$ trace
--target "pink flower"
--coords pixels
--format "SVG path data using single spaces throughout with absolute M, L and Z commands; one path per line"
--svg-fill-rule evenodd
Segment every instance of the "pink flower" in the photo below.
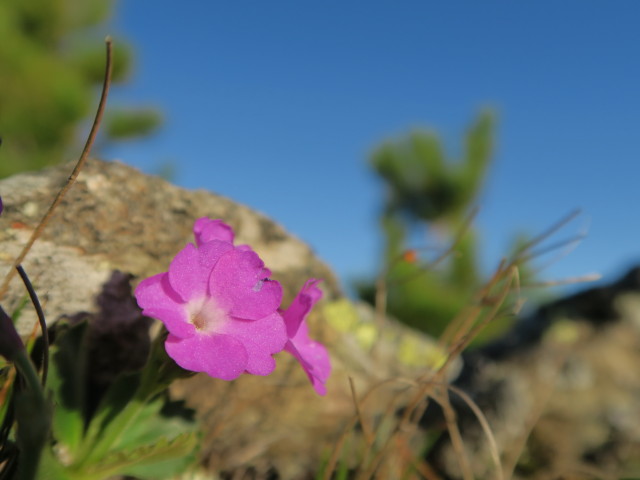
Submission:
M 212 220 L 206 217 L 203 217 L 196 220 L 194 224 L 194 234 L 196 241 L 196 245 L 199 246 L 210 241 L 217 240 L 233 244 L 234 240 L 234 233 L 231 227 L 223 222 L 222 220 Z
M 282 296 L 282 286 L 277 282 L 269 279 L 270 273 L 256 253 L 247 246 L 233 246 L 233 230 L 221 221 L 201 218 L 193 225 L 197 246 L 189 243 L 171 262 L 168 271 L 143 280 L 136 289 L 135 296 L 145 315 L 158 319 L 163 322 L 169 333 L 165 346 L 168 355 L 185 370 L 204 372 L 213 377 L 231 381 L 245 372 L 258 375 L 268 375 L 275 369 L 275 362 L 272 355 L 282 350 L 287 340 L 286 328 L 278 310 Z
M 284 348 L 298 360 L 305 371 L 317 393 L 321 395 L 327 394 L 325 384 L 331 372 L 331 367 L 328 352 L 323 345 L 309 338 L 308 329 L 305 320 L 312 307 L 322 296 L 322 291 L 316 286 L 321 280 L 310 279 L 305 284 L 287 310 L 281 312 L 286 325 L 288 340 Z

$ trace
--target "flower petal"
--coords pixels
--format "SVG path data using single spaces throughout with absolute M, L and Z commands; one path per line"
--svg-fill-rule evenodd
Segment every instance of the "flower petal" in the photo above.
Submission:
M 233 244 L 234 238 L 234 233 L 231 227 L 219 219 L 213 220 L 206 217 L 202 217 L 195 221 L 193 229 L 197 247 L 200 247 L 204 244 L 210 241 L 215 240 L 221 241 Z
M 331 367 L 329 355 L 327 349 L 321 343 L 311 340 L 308 335 L 308 328 L 306 323 L 301 323 L 296 336 L 288 341 L 284 349 L 293 355 L 298 360 L 311 382 L 313 387 L 319 395 L 326 395 L 326 390 L 325 384 L 331 372 Z
M 282 288 L 280 284 L 267 278 L 268 270 L 264 268 L 264 264 L 254 251 L 237 249 L 224 253 L 216 264 L 210 278 L 209 287 L 210 294 L 218 300 L 232 316 L 249 320 L 257 320 L 270 315 L 276 311 L 282 299 Z
M 207 373 L 211 377 L 227 380 L 233 380 L 237 378 L 247 369 L 247 352 L 241 342 L 231 336 L 214 334 L 212 335 L 195 335 L 186 339 L 181 339 L 169 334 L 165 344 L 166 353 L 181 367 L 190 371 Z
M 322 291 L 316 286 L 321 280 L 309 279 L 302 288 L 287 310 L 282 313 L 289 339 L 284 349 L 293 355 L 298 360 L 318 394 L 324 395 L 326 391 L 325 384 L 331 372 L 330 360 L 327 349 L 321 344 L 310 339 L 308 333 L 308 327 L 305 321 L 308 314 L 313 306 L 322 296 Z
M 314 305 L 322 296 L 322 291 L 316 286 L 321 280 L 310 278 L 303 286 L 298 294 L 294 299 L 289 308 L 282 313 L 287 329 L 287 334 L 290 338 L 295 335 L 300 325 L 304 320 Z
M 283 350 L 287 339 L 285 326 L 281 317 L 277 312 L 257 320 L 230 319 L 219 331 L 237 339 L 244 345 L 248 355 L 247 372 L 256 375 L 268 375 L 275 369 L 275 361 L 271 355 Z
M 172 288 L 169 283 L 167 273 L 162 273 L 143 280 L 135 290 L 135 295 L 138 304 L 143 310 L 144 315 L 150 317 L 155 318 L 163 322 L 169 332 L 176 336 L 183 338 L 191 336 L 195 333 L 195 327 L 189 321 L 188 313 L 182 300 Z
M 215 265 L 224 253 L 234 249 L 233 245 L 229 243 L 216 240 L 213 240 L 201 245 L 198 249 L 198 253 L 200 266 L 204 272 L 207 272 L 207 279 Z
M 192 244 L 187 244 L 175 257 L 170 264 L 168 274 L 169 282 L 174 291 L 186 302 L 194 298 L 201 298 L 206 294 L 208 278 L 208 272 L 202 269 L 200 265 L 199 250 Z

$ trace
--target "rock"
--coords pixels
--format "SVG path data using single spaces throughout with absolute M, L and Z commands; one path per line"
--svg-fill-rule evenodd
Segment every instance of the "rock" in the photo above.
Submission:
M 23 266 L 35 285 L 40 286 L 39 294 L 51 319 L 63 313 L 90 308 L 96 293 L 114 269 L 120 269 L 141 278 L 166 270 L 168 264 L 179 249 L 192 240 L 192 227 L 194 219 L 204 216 L 226 219 L 236 231 L 238 242 L 251 244 L 286 287 L 287 298 L 291 298 L 304 280 L 312 274 L 324 279 L 324 289 L 329 298 L 335 298 L 339 293 L 338 283 L 328 268 L 314 256 L 310 248 L 288 234 L 278 225 L 259 214 L 226 198 L 204 191 L 188 191 L 174 186 L 159 178 L 144 175 L 121 163 L 90 160 Z M 0 182 L 0 192 L 6 209 L 0 219 L 3 250 L 0 266 L 7 266 L 29 236 L 72 170 L 72 164 L 35 173 L 18 175 Z M 26 315 L 20 323 L 21 333 L 27 333 L 35 317 Z M 14 281 L 11 298 L 15 303 L 22 294 L 22 287 Z
M 161 179 L 145 175 L 121 163 L 90 160 L 39 240 L 23 264 L 37 290 L 49 323 L 64 315 L 70 316 L 80 312 L 96 312 L 96 297 L 115 269 L 134 276 L 134 283 L 150 275 L 165 271 L 174 255 L 192 239 L 193 221 L 202 216 L 222 219 L 234 228 L 239 243 L 251 244 L 284 287 L 286 306 L 308 277 L 323 278 L 324 298 L 308 319 L 313 336 L 329 346 L 333 367 L 326 397 L 316 395 L 301 368 L 285 353 L 278 354 L 276 372 L 266 378 L 246 375 L 231 383 L 200 375 L 175 383 L 170 393 L 195 408 L 204 428 L 202 463 L 209 477 L 215 472 L 241 473 L 246 470 L 259 477 L 275 472 L 282 478 L 304 478 L 315 475 L 355 413 L 349 383 L 351 377 L 360 396 L 389 378 L 413 377 L 429 371 L 443 359 L 433 340 L 386 319 L 376 320 L 368 307 L 354 305 L 342 296 L 338 282 L 328 267 L 315 256 L 311 249 L 268 218 L 228 199 L 205 191 L 189 191 L 172 185 Z M 34 173 L 26 173 L 0 181 L 0 192 L 6 209 L 0 218 L 1 266 L 6 271 L 72 170 L 70 164 Z M 377 390 L 362 407 L 364 414 L 378 415 L 401 407 L 408 386 L 397 381 Z M 2 302 L 9 313 L 20 304 L 26 293 L 16 277 Z M 36 318 L 28 305 L 18 320 L 20 333 L 32 333 Z M 355 428 L 352 446 L 363 440 Z M 454 362 L 450 371 L 453 376 L 461 364 Z

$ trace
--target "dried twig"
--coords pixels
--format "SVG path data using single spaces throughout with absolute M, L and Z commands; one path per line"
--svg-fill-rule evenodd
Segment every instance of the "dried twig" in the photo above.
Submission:
M 521 261 L 522 257 L 526 252 L 531 251 L 534 246 L 539 244 L 559 230 L 578 216 L 582 212 L 578 209 L 576 209 L 558 221 L 541 234 L 535 237 L 523 245 L 514 256 L 514 262 Z
M 106 45 L 106 68 L 101 97 L 93 124 L 83 150 L 77 163 L 69 178 L 56 197 L 16 259 L 15 259 L 11 268 L 5 277 L 0 288 L 0 300 L 6 294 L 8 287 L 16 272 L 17 267 L 22 263 L 35 242 L 41 235 L 52 216 L 56 208 L 60 203 L 77 178 L 89 155 L 99 128 L 104 111 L 111 81 L 112 67 L 112 45 L 111 38 L 107 37 L 105 41 Z
M 464 447 L 462 436 L 457 423 L 455 411 L 451 405 L 446 391 L 443 391 L 433 397 L 434 399 L 442 408 L 452 445 L 456 453 L 457 458 L 460 464 L 462 476 L 463 480 L 473 480 L 473 474 L 469 460 Z
M 489 445 L 489 449 L 496 469 L 496 480 L 503 480 L 504 476 L 500 459 L 498 447 L 489 424 L 486 418 L 479 407 L 477 405 L 464 391 L 452 385 L 446 387 L 460 397 L 469 407 L 472 410 L 479 422 L 487 439 Z
M 523 288 L 536 288 L 554 286 L 567 285 L 571 284 L 592 282 L 600 280 L 602 277 L 602 275 L 598 273 L 590 273 L 577 277 L 568 277 L 563 279 L 542 281 L 538 282 L 533 282 L 523 285 Z
M 349 377 L 349 382 L 352 395 L 353 402 L 356 410 L 356 414 L 359 420 L 363 433 L 365 440 L 369 447 L 371 447 L 375 440 L 375 435 L 371 431 L 368 424 L 365 419 L 363 415 L 361 407 L 356 394 L 355 385 L 352 377 Z

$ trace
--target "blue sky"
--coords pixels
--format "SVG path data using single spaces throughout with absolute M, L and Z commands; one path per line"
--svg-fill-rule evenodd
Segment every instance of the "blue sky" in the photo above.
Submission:
M 139 0 L 118 2 L 109 30 L 113 37 L 133 44 L 137 63 L 130 81 L 113 89 L 112 104 L 158 105 L 167 117 L 163 129 L 147 140 L 122 144 L 106 153 L 150 173 L 166 159 L 177 163 L 176 183 L 187 188 L 205 188 L 225 195 L 269 215 L 312 246 L 345 280 L 375 271 L 380 244 L 376 215 L 382 199 L 382 187 L 367 167 L 367 156 L 382 140 L 423 126 L 437 130 L 454 154 L 467 126 L 482 107 L 492 106 L 498 114 L 497 151 L 479 206 L 478 226 L 482 241 L 482 262 L 488 268 L 497 262 L 516 231 L 540 232 L 575 207 L 584 211 L 557 239 L 588 229 L 588 237 L 570 254 L 545 270 L 544 278 L 557 278 L 599 272 L 611 278 L 640 257 L 640 214 L 638 210 L 640 166 L 640 2 L 591 1 L 483 2 L 373 1 L 193 1 L 180 3 Z

